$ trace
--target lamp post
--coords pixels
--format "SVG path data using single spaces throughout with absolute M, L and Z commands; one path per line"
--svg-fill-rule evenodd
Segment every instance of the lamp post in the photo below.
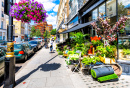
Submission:
M 7 28 L 7 42 L 8 40 L 7 45 L 7 49 L 5 63 L 5 77 L 4 84 L 4 88 L 14 88 L 15 84 L 15 63 L 14 50 L 13 35 L 13 17 L 9 16 L 9 26 L 8 24 Z M 11 6 L 12 4 L 13 6 L 13 0 L 6 0 L 8 1 L 4 0 L 8 3 L 8 7 L 7 5 L 8 9 L 7 7 L 8 11 L 10 10 Z M 9 11 L 8 13 L 8 15 L 9 15 Z M 5 6 L 6 8 L 6 5 Z

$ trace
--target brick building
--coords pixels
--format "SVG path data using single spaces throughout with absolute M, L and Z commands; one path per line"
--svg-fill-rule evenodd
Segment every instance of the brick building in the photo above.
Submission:
M 52 24 L 47 24 L 46 20 L 45 22 L 39 23 L 38 22 L 35 26 L 35 29 L 39 29 L 41 33 L 41 35 L 43 35 L 46 29 L 47 30 L 48 30 L 50 33 L 53 28 Z

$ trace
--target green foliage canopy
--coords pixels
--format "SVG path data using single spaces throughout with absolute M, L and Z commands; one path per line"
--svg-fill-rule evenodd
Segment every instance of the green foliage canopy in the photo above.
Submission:
M 56 35 L 56 29 L 52 29 L 54 30 L 51 30 L 51 35 Z

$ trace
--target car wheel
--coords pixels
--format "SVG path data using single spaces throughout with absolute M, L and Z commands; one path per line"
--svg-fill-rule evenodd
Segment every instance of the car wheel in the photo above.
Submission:
M 24 61 L 25 59 L 25 62 L 28 58 L 28 55 L 25 55 Z

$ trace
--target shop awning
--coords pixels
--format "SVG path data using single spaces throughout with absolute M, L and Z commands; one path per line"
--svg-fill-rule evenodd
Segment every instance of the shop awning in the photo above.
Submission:
M 96 22 L 94 21 L 90 21 L 90 22 L 82 24 L 80 24 L 72 28 L 65 31 L 59 34 L 62 34 L 72 32 L 79 29 L 83 28 L 89 25 L 93 22 Z

